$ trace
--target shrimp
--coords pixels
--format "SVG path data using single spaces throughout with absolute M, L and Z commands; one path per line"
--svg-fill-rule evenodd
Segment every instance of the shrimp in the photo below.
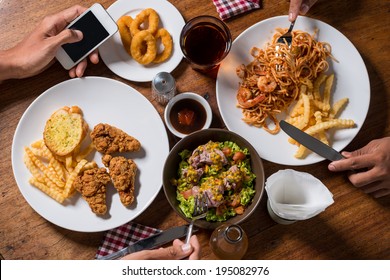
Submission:
M 256 96 L 253 96 L 252 92 L 247 88 L 240 86 L 240 87 L 237 93 L 237 99 L 238 103 L 241 108 L 250 108 L 254 106 L 259 103 L 265 99 L 265 95 L 264 94 L 260 94 Z
M 244 79 L 246 76 L 246 68 L 244 64 L 242 64 L 236 68 L 236 74 L 239 78 Z
M 261 76 L 258 78 L 257 85 L 258 87 L 261 92 L 266 92 L 268 93 L 274 91 L 277 85 L 276 81 L 271 77 L 267 76 Z

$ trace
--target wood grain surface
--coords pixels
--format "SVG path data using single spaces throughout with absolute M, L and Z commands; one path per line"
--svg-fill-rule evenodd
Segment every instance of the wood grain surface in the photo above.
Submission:
M 351 185 L 345 173 L 332 173 L 327 170 L 327 161 L 293 169 L 308 172 L 322 181 L 334 195 L 334 204 L 316 217 L 287 226 L 276 224 L 267 214 L 265 194 L 257 210 L 242 226 L 248 235 L 250 244 L 245 259 L 277 259 L 281 260 L 336 259 L 390 259 L 390 216 L 389 207 L 390 197 L 375 199 L 355 188 Z M 0 83 L 0 148 L 1 152 L 0 163 L 0 253 L 3 259 L 93 259 L 105 232 L 89 233 L 80 233 L 61 228 L 47 221 L 34 211 L 22 196 L 14 179 L 11 161 L 11 150 L 14 132 L 22 115 L 35 98 L 51 87 L 70 78 L 67 72 L 56 62 L 48 69 L 35 77 L 19 80 L 10 80 Z M 360 132 L 345 150 L 354 150 L 374 139 L 390 135 L 389 114 L 390 103 L 389 32 L 389 20 L 390 2 L 370 0 L 342 1 L 331 1 L 319 0 L 307 16 L 326 22 L 340 31 L 353 43 L 360 53 L 368 70 L 371 89 L 371 100 L 366 120 Z M 11 48 L 20 41 L 47 15 L 55 13 L 75 4 L 92 5 L 95 1 L 2 0 L 0 4 L 0 50 Z M 208 93 L 213 111 L 213 121 L 211 127 L 224 127 L 217 105 L 215 94 L 215 78 L 194 72 L 184 60 L 172 73 L 176 80 L 178 92 L 194 91 L 203 94 Z M 264 19 L 288 13 L 289 2 L 285 0 L 275 1 L 264 0 L 261 8 L 233 18 L 226 21 L 234 39 L 248 27 Z M 165 229 L 186 223 L 170 208 L 162 189 L 154 202 L 145 212 L 135 219 L 136 222 L 156 228 Z M 89 65 L 85 75 L 111 78 L 132 86 L 150 100 L 163 118 L 163 107 L 152 100 L 150 84 L 127 81 L 117 76 L 101 61 L 98 65 Z M 199 15 L 219 16 L 211 0 L 171 0 L 186 20 Z M 202 259 L 216 259 L 208 245 L 211 232 L 203 230 L 197 233 L 202 245 Z M 281 169 L 290 167 L 264 161 L 266 177 Z M 115 1 L 99 1 L 106 9 Z M 169 135 L 172 146 L 178 140 Z

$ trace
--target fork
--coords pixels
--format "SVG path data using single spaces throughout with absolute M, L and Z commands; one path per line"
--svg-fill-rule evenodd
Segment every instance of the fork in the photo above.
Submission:
M 292 39 L 292 32 L 295 22 L 294 20 L 293 22 L 291 22 L 290 26 L 287 32 L 285 33 L 277 39 L 277 43 L 283 44 L 287 44 L 289 48 L 291 47 Z M 283 66 L 281 65 L 276 65 L 276 69 L 277 71 L 281 71 L 283 68 Z M 278 56 L 279 47 L 278 45 L 274 48 L 276 48 L 276 56 Z
M 185 242 L 185 244 L 189 244 L 193 229 L 194 223 L 197 220 L 205 217 L 207 213 L 208 209 L 208 201 L 207 197 L 205 193 L 202 194 L 195 197 L 195 202 L 194 209 L 192 217 L 192 219 L 189 225 Z
M 292 41 L 292 32 L 295 22 L 294 20 L 293 22 L 291 22 L 290 26 L 287 32 L 278 38 L 277 43 L 286 43 L 290 48 Z

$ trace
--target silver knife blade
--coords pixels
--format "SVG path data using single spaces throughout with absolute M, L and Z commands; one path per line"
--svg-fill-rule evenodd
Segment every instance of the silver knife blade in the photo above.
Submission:
M 345 158 L 341 154 L 329 146 L 322 142 L 316 138 L 308 134 L 294 126 L 283 120 L 280 121 L 280 126 L 284 132 L 285 132 L 291 137 L 304 146 L 312 151 L 325 158 L 331 161 L 339 160 Z
M 183 237 L 187 234 L 188 226 L 184 225 L 185 226 L 174 227 L 161 232 L 146 238 L 138 241 L 116 252 L 106 256 L 99 258 L 99 260 L 112 260 L 121 258 L 128 254 L 140 251 L 146 249 L 152 249 L 163 245 L 169 242 L 179 238 Z

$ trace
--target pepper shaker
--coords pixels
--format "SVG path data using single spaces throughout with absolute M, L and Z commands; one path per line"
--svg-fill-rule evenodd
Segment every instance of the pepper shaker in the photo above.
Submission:
M 176 84 L 175 80 L 171 74 L 166 72 L 161 72 L 157 74 L 156 75 L 152 81 L 152 97 L 159 103 L 164 105 L 168 103 L 171 98 L 173 98 L 176 92 Z

